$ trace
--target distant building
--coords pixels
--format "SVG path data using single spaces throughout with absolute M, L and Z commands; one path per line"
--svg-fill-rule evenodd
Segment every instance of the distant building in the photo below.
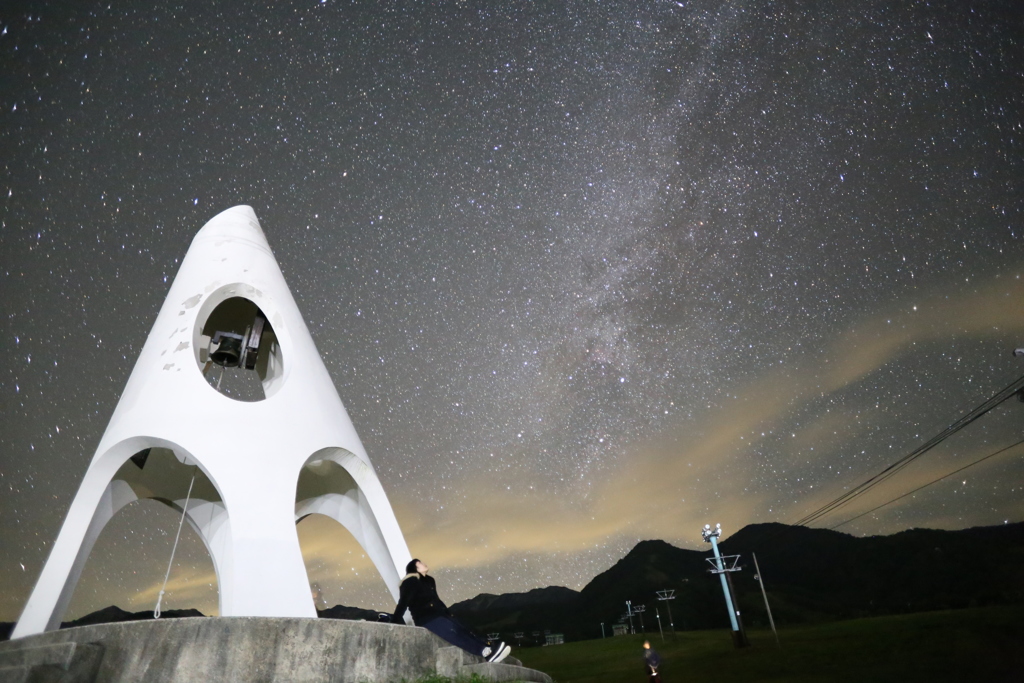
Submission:
M 619 636 L 628 634 L 628 626 L 625 624 L 616 624 L 612 626 L 613 636 Z
M 547 634 L 544 639 L 546 639 L 545 646 L 555 645 L 559 645 L 564 644 L 564 634 L 560 633 L 555 633 L 551 634 Z

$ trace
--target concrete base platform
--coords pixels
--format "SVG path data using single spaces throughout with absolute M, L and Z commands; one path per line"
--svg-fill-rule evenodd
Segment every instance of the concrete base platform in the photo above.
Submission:
M 468 678 L 473 672 L 492 681 L 524 681 L 552 683 L 548 675 L 510 663 L 491 664 L 450 645 L 423 628 L 371 622 L 319 619 L 240 617 L 172 619 L 92 625 L 54 631 L 0 643 L 0 683 L 56 682 L 67 683 L 126 683 L 131 682 L 190 683 L 201 680 L 212 683 L 289 681 L 302 682 L 387 683 L 412 682 L 433 674 Z

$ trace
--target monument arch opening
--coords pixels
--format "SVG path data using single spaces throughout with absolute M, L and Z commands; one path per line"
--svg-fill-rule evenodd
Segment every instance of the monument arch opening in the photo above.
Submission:
M 318 613 L 342 605 L 346 607 L 392 612 L 396 604 L 386 584 L 362 546 L 346 528 L 334 519 L 324 514 L 312 513 L 298 520 L 296 529 L 313 600 Z
M 113 605 L 128 612 L 153 611 L 167 566 L 181 513 L 156 499 L 139 499 L 126 505 L 113 515 L 94 543 L 61 621 L 67 622 Z M 213 560 L 201 537 L 190 524 L 186 523 L 174 554 L 174 560 L 162 605 L 165 617 L 170 609 L 196 609 L 208 616 L 218 615 L 219 589 Z
M 321 593 L 329 602 L 332 595 L 352 596 L 363 604 L 344 604 L 391 612 L 397 599 L 398 573 L 392 552 L 374 514 L 372 479 L 365 491 L 358 480 L 360 473 L 367 469 L 365 463 L 352 453 L 342 448 L 329 448 L 317 452 L 307 460 L 300 472 L 296 488 L 296 520 L 303 557 L 311 584 L 318 584 Z
M 86 507 L 75 516 L 80 542 L 59 552 L 69 568 L 62 581 L 55 585 L 54 606 L 46 618 L 48 628 L 56 628 L 67 614 L 82 616 L 79 612 L 114 606 L 135 611 L 155 607 L 170 560 L 181 541 L 169 547 L 167 538 L 176 539 L 179 526 L 188 526 L 182 551 L 187 562 L 202 567 L 199 571 L 207 575 L 203 582 L 212 592 L 214 604 L 222 603 L 215 548 L 231 535 L 226 512 L 219 490 L 195 460 L 182 449 L 161 440 L 137 438 L 116 445 L 100 456 L 87 474 L 83 489 L 88 489 L 95 503 L 83 501 Z M 80 594 L 79 583 L 86 566 L 91 569 L 85 573 L 87 595 Z M 174 586 L 183 586 L 191 581 L 177 575 Z M 196 555 L 196 533 L 203 549 Z M 205 610 L 211 610 L 208 598 L 202 603 Z M 103 475 L 114 467 L 118 467 L 112 475 Z M 151 598 L 150 605 L 140 605 Z

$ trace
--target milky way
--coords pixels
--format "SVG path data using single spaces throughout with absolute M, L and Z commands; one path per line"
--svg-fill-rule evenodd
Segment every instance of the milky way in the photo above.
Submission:
M 18 617 L 193 234 L 210 218 L 236 203 L 252 205 L 396 512 L 412 551 L 435 567 L 446 600 L 559 584 L 578 588 L 645 537 L 698 549 L 703 523 L 792 522 L 887 466 L 1024 372 L 1011 350 L 1024 344 L 1024 181 L 1024 25 L 1014 2 L 857 3 L 847 8 L 778 2 L 344 2 L 325 0 L 232 12 L 198 1 L 169 9 L 119 3 L 23 3 L 0 10 L 0 284 L 4 325 L 0 339 L 1 620 Z M 174 511 L 150 500 L 124 509 L 103 532 L 72 601 L 69 618 L 112 603 L 141 611 L 154 603 L 178 523 Z M 888 533 L 915 526 L 958 528 L 1024 520 L 1024 452 L 1012 450 L 839 529 L 856 534 Z M 891 481 L 817 524 L 830 527 L 1020 439 L 1024 405 L 1007 402 Z M 312 518 L 297 527 L 310 575 L 325 602 L 388 609 L 388 593 L 359 548 L 339 526 Z M 186 529 L 163 608 L 217 609 L 214 569 L 198 537 Z

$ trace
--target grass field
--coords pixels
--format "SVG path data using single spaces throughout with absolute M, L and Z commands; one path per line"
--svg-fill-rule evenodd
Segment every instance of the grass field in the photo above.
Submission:
M 780 629 L 778 648 L 770 631 L 748 631 L 752 647 L 734 650 L 728 631 L 685 631 L 663 641 L 657 633 L 578 642 L 558 646 L 520 649 L 513 652 L 526 666 L 547 672 L 558 683 L 621 683 L 646 681 L 640 650 L 645 636 L 662 656 L 662 683 L 705 682 L 712 683 L 767 682 L 824 683 L 854 681 L 861 683 L 968 682 L 981 681 L 985 683 L 1024 682 L 1024 605 L 937 612 L 844 621 Z

